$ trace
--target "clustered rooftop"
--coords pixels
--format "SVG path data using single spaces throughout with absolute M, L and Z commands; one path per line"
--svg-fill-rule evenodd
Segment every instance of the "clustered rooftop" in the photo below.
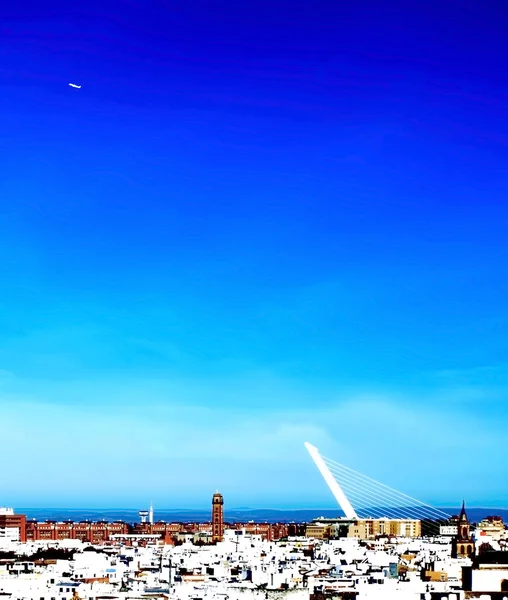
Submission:
M 222 496 L 214 494 L 211 523 L 190 525 L 143 522 L 130 527 L 123 523 L 39 523 L 40 531 L 65 532 L 64 526 L 85 533 L 71 537 L 51 537 L 21 541 L 23 526 L 26 538 L 32 523 L 11 510 L 0 511 L 0 600 L 133 600 L 137 599 L 192 600 L 283 600 L 327 600 L 378 599 L 461 600 L 475 597 L 496 600 L 508 597 L 508 570 L 507 533 L 501 519 L 491 516 L 472 528 L 463 505 L 461 513 L 431 535 L 422 533 L 422 523 L 387 519 L 366 519 L 353 521 L 346 519 L 319 519 L 309 524 L 277 525 L 248 523 L 229 527 L 224 521 Z M 107 538 L 96 539 L 93 532 L 109 528 Z M 175 530 L 170 533 L 156 528 L 170 526 Z

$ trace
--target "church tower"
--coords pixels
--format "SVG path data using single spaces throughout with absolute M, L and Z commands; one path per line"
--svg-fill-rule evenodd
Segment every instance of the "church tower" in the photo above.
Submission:
M 471 529 L 465 509 L 465 503 L 463 502 L 461 511 L 457 523 L 457 534 L 452 543 L 452 558 L 462 558 L 472 556 L 475 552 L 475 543 L 471 535 Z
M 223 503 L 224 505 L 223 497 L 218 491 L 213 495 L 212 502 L 212 542 L 218 542 L 223 540 L 224 528 Z

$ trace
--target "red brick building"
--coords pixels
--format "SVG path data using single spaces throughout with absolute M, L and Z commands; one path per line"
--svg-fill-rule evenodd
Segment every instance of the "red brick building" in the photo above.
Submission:
M 173 540 L 174 536 L 185 531 L 185 525 L 181 523 L 168 523 L 160 521 L 162 522 L 150 523 L 137 523 L 132 528 L 132 534 L 159 535 L 161 540 L 162 538 L 166 544 L 173 544 Z
M 223 521 L 223 516 L 219 515 L 214 527 L 214 523 L 168 523 L 164 522 L 148 523 L 137 523 L 131 526 L 123 522 L 115 522 L 111 523 L 103 522 L 94 523 L 90 522 L 61 522 L 47 521 L 43 522 L 29 521 L 22 515 L 15 515 L 18 520 L 12 518 L 8 521 L 11 527 L 15 524 L 20 524 L 20 541 L 55 541 L 67 539 L 77 539 L 90 544 L 99 545 L 111 541 L 111 536 L 132 534 L 137 535 L 153 535 L 167 544 L 173 544 L 175 536 L 179 534 L 193 534 L 220 531 L 222 540 L 225 525 Z M 290 526 L 286 524 L 255 523 L 254 522 L 231 524 L 232 528 L 238 530 L 243 529 L 247 534 L 261 535 L 264 540 L 275 541 L 288 536 Z M 2 525 L 2 515 L 0 515 L 0 528 Z
M 93 523 L 89 522 L 65 522 L 61 523 L 49 521 L 44 522 L 28 521 L 26 524 L 26 541 L 33 541 L 43 540 L 48 541 L 54 541 L 66 539 L 76 539 L 93 544 L 99 544 L 110 541 L 112 535 L 125 534 L 129 533 L 129 526 L 127 523 L 119 522 L 108 523 L 104 522 Z
M 143 522 L 130 525 L 121 521 L 109 523 L 104 521 L 100 522 L 91 522 L 87 521 L 75 522 L 70 521 L 62 522 L 51 521 L 39 522 L 32 520 L 27 522 L 25 515 L 15 515 L 11 509 L 0 514 L 0 527 L 17 527 L 19 531 L 19 540 L 24 541 L 57 541 L 67 539 L 75 539 L 87 543 L 97 545 L 107 543 L 112 543 L 119 540 L 116 536 L 126 536 L 125 541 L 131 543 L 137 536 L 141 537 L 136 543 L 159 541 L 168 544 L 173 544 L 178 540 L 182 541 L 184 534 L 210 534 L 213 542 L 223 541 L 225 527 L 230 525 L 224 524 L 224 503 L 223 496 L 217 492 L 212 497 L 212 518 L 210 523 L 180 523 L 159 521 L 155 523 Z M 229 527 L 238 530 L 244 529 L 247 534 L 260 535 L 264 540 L 275 541 L 293 535 L 298 535 L 297 531 L 301 526 L 297 524 L 271 523 L 259 523 L 249 522 L 233 524 Z
M 269 523 L 259 523 L 250 522 L 246 523 L 235 523 L 232 527 L 237 530 L 244 529 L 246 534 L 261 535 L 263 540 L 271 541 L 275 541 L 288 536 L 288 525 L 277 523 L 273 524 Z

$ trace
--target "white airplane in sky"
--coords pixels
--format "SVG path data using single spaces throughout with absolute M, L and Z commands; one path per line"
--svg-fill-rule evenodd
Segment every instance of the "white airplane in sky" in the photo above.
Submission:
M 80 85 L 75 84 L 71 83 L 69 83 L 69 86 L 74 88 L 81 89 L 82 86 Z

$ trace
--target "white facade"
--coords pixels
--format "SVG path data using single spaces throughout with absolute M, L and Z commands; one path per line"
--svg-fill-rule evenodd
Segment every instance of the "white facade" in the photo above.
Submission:
M 474 569 L 472 572 L 472 585 L 471 587 L 473 592 L 483 592 L 487 593 L 492 592 L 502 592 L 502 585 L 503 581 L 508 582 L 508 566 L 505 565 L 500 568 L 484 568 Z
M 20 537 L 19 528 L 15 527 L 0 527 L 0 540 L 3 541 L 18 542 Z
M 77 596 L 82 600 L 96 600 L 104 595 L 116 600 L 136 600 L 142 597 L 166 595 L 172 600 L 308 600 L 313 593 L 347 590 L 357 592 L 359 600 L 420 599 L 423 593 L 434 591 L 447 598 L 449 593 L 458 593 L 456 600 L 462 600 L 459 578 L 462 566 L 470 563 L 465 559 L 451 559 L 451 544 L 440 540 L 405 539 L 379 540 L 368 544 L 349 538 L 327 541 L 311 541 L 305 538 L 294 538 L 290 541 L 271 542 L 262 540 L 261 536 L 226 530 L 223 542 L 212 546 L 194 546 L 189 541 L 177 547 L 154 544 L 144 547 L 127 546 L 120 540 L 113 546 L 102 546 L 95 551 L 85 550 L 90 545 L 73 540 L 71 545 L 61 542 L 32 542 L 24 544 L 14 541 L 9 541 L 10 549 L 29 555 L 47 548 L 67 548 L 74 552 L 72 558 L 45 565 L 27 561 L 0 565 L 0 594 L 11 594 L 10 600 L 74 600 Z M 433 562 L 435 569 L 449 574 L 449 581 L 433 583 L 422 581 L 420 574 L 423 566 Z M 396 573 L 404 569 L 404 580 Z
M 445 536 L 449 536 L 453 537 L 458 535 L 458 529 L 457 525 L 444 525 L 440 526 L 440 535 Z
M 12 541 L 19 541 L 19 528 L 0 527 L 0 544 L 3 546 L 5 542 Z M 15 514 L 13 508 L 0 507 L 0 515 L 4 516 L 5 515 L 10 516 Z

